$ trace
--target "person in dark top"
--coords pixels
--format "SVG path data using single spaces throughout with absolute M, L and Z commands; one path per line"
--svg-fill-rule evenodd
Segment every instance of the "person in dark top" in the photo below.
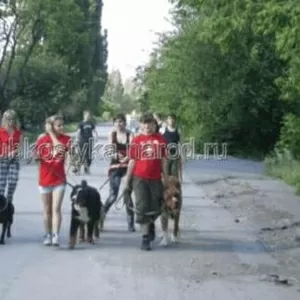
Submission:
M 160 132 L 167 142 L 168 152 L 167 169 L 168 167 L 168 175 L 176 176 L 177 177 L 182 181 L 182 161 L 180 145 L 182 139 L 180 130 L 177 128 L 176 123 L 176 116 L 173 114 L 169 114 L 167 118 L 167 124 L 166 126 L 162 128 Z
M 108 197 L 104 205 L 104 212 L 107 213 L 111 207 L 116 201 L 118 196 L 122 178 L 124 177 L 127 171 L 128 162 L 128 158 L 127 153 L 128 147 L 133 137 L 133 135 L 130 131 L 126 129 L 126 117 L 122 114 L 117 114 L 113 119 L 114 125 L 115 127 L 109 135 L 109 144 L 114 146 L 113 152 L 111 155 L 111 160 L 109 168 L 109 172 L 110 192 Z M 134 212 L 129 208 L 133 208 L 133 205 L 131 197 L 131 191 L 129 188 L 124 195 L 124 200 L 126 204 L 127 219 L 128 227 L 128 231 L 133 232 L 135 231 L 134 222 Z
M 83 155 L 84 170 L 86 174 L 90 174 L 90 168 L 92 161 L 92 152 L 94 137 L 98 138 L 98 135 L 90 113 L 89 111 L 85 111 L 83 117 L 83 121 L 79 123 L 78 127 L 77 138 L 79 144 L 80 150 L 81 155 Z

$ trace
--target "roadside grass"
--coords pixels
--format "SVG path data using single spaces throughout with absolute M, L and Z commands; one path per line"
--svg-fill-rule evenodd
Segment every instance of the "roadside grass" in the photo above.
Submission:
M 296 188 L 297 195 L 300 195 L 300 161 L 294 159 L 289 151 L 286 150 L 281 153 L 277 151 L 266 157 L 264 162 L 265 164 L 265 168 L 267 175 L 283 180 L 286 183 Z

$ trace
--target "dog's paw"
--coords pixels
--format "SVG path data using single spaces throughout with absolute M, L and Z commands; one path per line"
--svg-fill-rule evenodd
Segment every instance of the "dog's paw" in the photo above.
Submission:
M 71 235 L 69 242 L 68 248 L 70 249 L 74 249 L 76 244 L 76 237 L 72 237 Z
M 174 235 L 173 233 L 171 237 L 171 241 L 174 245 L 175 244 L 179 243 L 179 237 Z
M 5 243 L 4 239 L 3 242 L 1 239 L 0 244 L 2 245 L 6 244 Z
M 169 245 L 169 239 L 168 235 L 164 234 L 161 240 L 160 244 L 161 246 L 166 247 Z

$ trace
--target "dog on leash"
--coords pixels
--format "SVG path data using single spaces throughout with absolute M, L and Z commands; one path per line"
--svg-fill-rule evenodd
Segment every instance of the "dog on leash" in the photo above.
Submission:
M 5 237 L 11 238 L 11 225 L 13 224 L 14 206 L 11 201 L 8 201 L 5 196 L 1 195 L 0 196 L 0 224 L 2 224 L 2 231 L 0 239 L 0 244 L 5 244 Z
M 170 242 L 168 232 L 168 225 L 170 219 L 174 221 L 173 230 L 171 238 L 172 243 L 179 243 L 179 223 L 182 204 L 182 192 L 181 185 L 177 177 L 173 176 L 169 176 L 168 182 L 165 184 L 164 191 L 164 200 L 163 207 L 161 215 L 162 237 L 161 244 L 163 246 L 168 246 Z
M 76 246 L 78 230 L 79 230 L 80 239 L 94 245 L 94 236 L 99 239 L 100 235 L 100 231 L 102 230 L 104 219 L 104 212 L 100 194 L 96 188 L 89 186 L 85 180 L 82 180 L 81 184 L 74 187 L 71 193 L 72 209 L 71 214 L 70 235 L 69 248 L 72 249 Z

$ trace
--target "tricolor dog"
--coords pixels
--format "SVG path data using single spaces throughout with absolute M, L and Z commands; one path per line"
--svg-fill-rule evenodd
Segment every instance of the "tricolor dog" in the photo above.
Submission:
M 104 218 L 103 205 L 101 201 L 101 197 L 99 193 L 96 188 L 89 186 L 85 180 L 83 180 L 80 185 L 76 185 L 73 189 L 71 193 L 72 209 L 71 214 L 70 235 L 69 248 L 73 249 L 76 245 L 78 229 L 80 230 L 80 240 L 88 240 L 86 241 L 94 245 L 94 233 L 97 239 L 99 237 L 101 229 L 102 230 Z M 87 236 L 85 233 L 87 228 Z M 86 235 L 87 239 L 85 239 Z
M 162 236 L 161 245 L 166 247 L 169 243 L 168 227 L 169 219 L 173 220 L 174 222 L 173 232 L 171 238 L 171 242 L 175 243 L 179 242 L 179 223 L 182 204 L 182 192 L 181 185 L 177 177 L 173 176 L 169 176 L 168 182 L 165 184 L 163 210 L 161 216 Z

